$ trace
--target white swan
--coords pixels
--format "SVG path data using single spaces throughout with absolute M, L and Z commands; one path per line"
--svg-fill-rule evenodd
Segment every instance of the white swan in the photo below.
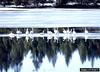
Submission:
M 64 28 L 63 30 L 63 33 L 66 34 L 67 34 L 67 32 Z
M 27 27 L 26 33 L 25 31 L 26 37 L 25 38 L 28 43 L 29 37 L 29 35 L 28 37 L 29 31 Z
M 85 33 L 88 33 L 88 31 L 85 27 Z
M 29 35 L 30 39 L 32 39 L 33 42 L 34 38 L 32 34 L 34 34 L 34 31 L 32 27 L 32 30 L 30 32 L 30 37 Z
M 34 32 L 33 27 L 32 30 L 31 29 L 30 34 L 33 34 Z
M 67 32 L 68 34 L 70 31 L 68 27 Z
M 58 29 L 55 29 L 54 27 L 54 33 L 57 34 L 59 33 Z
M 25 33 L 25 34 L 29 34 L 28 28 Z
M 52 31 L 49 31 L 49 29 L 47 29 L 47 34 L 52 34 Z
M 12 31 L 8 34 L 10 38 L 14 38 L 15 36 L 15 35 Z
M 72 33 L 72 29 L 70 30 L 69 31 L 69 27 L 66 32 L 68 33 L 66 34 L 71 34 Z
M 74 27 L 73 29 L 73 34 L 76 34 Z
M 17 29 L 16 33 L 19 34 L 23 33 L 21 31 Z

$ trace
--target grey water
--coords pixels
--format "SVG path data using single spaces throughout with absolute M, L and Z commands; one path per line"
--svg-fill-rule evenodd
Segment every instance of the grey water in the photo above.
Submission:
M 0 71 L 3 72 L 80 72 L 80 68 L 100 68 L 100 23 L 100 14 L 99 9 L 27 9 L 23 10 L 19 10 L 17 11 L 12 10 L 8 10 L 4 11 L 5 10 L 0 10 Z M 66 39 L 63 38 L 64 35 L 65 37 L 64 33 L 63 36 L 57 36 L 60 34 L 57 34 L 54 38 L 54 36 L 48 40 L 47 36 L 42 36 L 43 35 L 46 33 L 47 33 L 47 29 L 53 33 L 54 33 L 54 28 L 57 28 L 60 33 L 63 33 L 63 29 L 67 30 L 69 28 L 67 27 L 71 27 L 69 29 L 70 31 L 74 29 L 75 29 L 76 35 L 74 34 L 71 38 L 66 36 Z M 33 34 L 33 37 L 29 34 L 32 30 L 34 27 L 34 32 L 35 33 L 41 34 L 41 36 L 39 35 L 34 36 L 34 34 Z M 81 37 L 76 38 L 73 42 L 73 37 L 80 35 L 81 32 L 81 36 L 85 36 L 84 38 L 79 38 Z M 21 36 L 21 34 L 17 34 L 16 33 L 17 29 L 18 30 L 21 31 L 24 36 Z M 87 29 L 89 33 L 84 33 L 85 28 Z M 27 30 L 27 28 L 29 32 L 28 34 L 25 34 Z M 15 37 L 12 36 L 16 34 Z M 51 36 L 51 34 L 48 35 Z M 88 36 L 89 34 L 89 37 L 86 36 Z

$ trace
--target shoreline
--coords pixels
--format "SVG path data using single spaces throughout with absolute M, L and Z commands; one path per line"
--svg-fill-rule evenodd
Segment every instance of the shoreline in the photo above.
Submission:
M 48 9 L 53 8 L 59 9 L 57 8 L 64 9 L 71 9 L 69 8 L 74 9 L 100 9 L 100 5 L 61 5 L 59 6 L 46 6 L 34 7 L 16 7 L 18 6 L 14 7 L 12 6 L 4 7 L 0 7 L 0 10 L 6 10 L 6 9 L 10 10 L 13 9 L 11 10 L 19 9 L 17 10 L 22 9 L 45 9 L 50 8 Z

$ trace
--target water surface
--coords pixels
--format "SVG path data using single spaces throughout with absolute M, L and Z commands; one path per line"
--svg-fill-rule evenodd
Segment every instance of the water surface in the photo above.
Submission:
M 63 37 L 59 37 L 59 38 L 55 40 L 54 37 L 48 40 L 47 37 L 33 37 L 35 38 L 28 37 L 28 39 L 27 37 L 28 36 L 19 38 L 13 37 L 15 38 L 7 37 L 0 37 L 0 68 L 1 72 L 3 71 L 14 72 L 66 72 L 66 71 L 70 72 L 74 71 L 75 72 L 80 72 L 80 68 L 99 68 L 100 66 L 99 62 L 100 62 L 100 43 L 100 39 L 86 39 L 86 40 L 83 38 L 76 38 L 76 39 L 73 43 L 73 40 L 66 38 L 64 41 Z M 12 32 L 16 34 L 17 29 L 13 29 L 11 28 L 9 29 L 0 29 L 1 32 L 0 33 L 3 34 L 10 34 L 8 33 Z M 40 33 L 44 30 L 45 32 L 45 29 L 37 29 L 34 31 Z M 19 30 L 24 33 L 28 30 L 24 28 Z M 60 29 L 59 32 L 62 32 L 63 29 Z M 90 31 L 88 27 L 89 32 L 93 31 L 92 30 L 90 27 L 91 30 Z M 32 29 L 28 29 L 29 33 Z M 49 30 L 52 31 L 52 30 L 53 29 Z M 97 29 L 94 30 L 97 31 Z M 76 31 L 77 32 L 80 30 Z

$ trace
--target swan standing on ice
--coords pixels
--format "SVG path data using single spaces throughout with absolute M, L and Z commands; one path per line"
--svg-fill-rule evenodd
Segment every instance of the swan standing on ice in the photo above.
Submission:
M 72 32 L 72 28 L 70 31 L 68 27 L 67 32 L 69 34 L 73 33 Z
M 21 31 L 17 29 L 16 34 L 21 34 L 23 33 Z M 22 38 L 18 35 L 16 37 L 17 39 Z
M 19 34 L 23 33 L 21 31 L 17 29 L 16 33 Z
M 11 31 L 8 35 L 11 39 L 15 37 L 15 34 Z
M 88 33 L 88 31 L 85 27 L 85 31 L 83 32 Z
M 52 40 L 52 31 L 49 31 L 49 29 L 47 29 L 47 36 L 48 34 L 47 38 L 48 42 L 51 38 Z
M 26 34 L 26 38 L 25 38 L 28 43 L 29 38 L 28 33 L 29 35 L 29 30 L 27 29 L 25 33 Z
M 85 43 L 87 41 L 88 37 L 89 36 L 85 35 Z M 84 33 L 86 33 L 87 35 L 88 31 L 85 27 L 85 29 Z
M 64 29 L 63 28 L 64 37 L 63 35 L 63 40 L 64 42 L 67 38 L 66 33 L 67 35 L 67 31 Z
M 58 43 L 59 34 L 58 27 L 56 30 L 54 27 L 54 41 L 57 41 Z
M 52 31 L 49 31 L 49 29 L 47 29 L 47 34 L 52 34 Z
M 63 33 L 66 34 L 67 34 L 67 32 L 64 28 L 63 30 Z
M 30 34 L 30 38 L 32 39 L 33 42 L 34 38 L 32 34 L 34 33 L 33 27 L 32 30 L 30 32 L 31 36 Z
M 73 34 L 76 34 L 74 27 L 73 29 Z
M 55 29 L 54 27 L 54 33 L 57 34 L 59 33 L 58 29 Z
M 33 27 L 32 30 L 31 29 L 30 34 L 33 34 L 34 32 Z
M 72 43 L 75 43 L 76 37 L 77 36 L 73 35 L 72 41 L 74 42 Z M 75 28 L 73 28 L 73 34 L 77 34 L 76 33 Z
M 70 31 L 68 27 L 67 31 L 68 35 Z
M 45 31 L 43 30 L 40 34 L 39 32 L 40 38 L 41 36 L 44 40 Z
M 25 34 L 29 34 L 29 30 L 27 29 L 25 33 Z
M 44 35 L 45 31 L 44 33 L 44 29 L 40 34 L 40 35 Z
M 69 31 L 69 27 L 66 32 L 67 34 L 71 34 L 72 33 L 72 29 L 70 30 Z

